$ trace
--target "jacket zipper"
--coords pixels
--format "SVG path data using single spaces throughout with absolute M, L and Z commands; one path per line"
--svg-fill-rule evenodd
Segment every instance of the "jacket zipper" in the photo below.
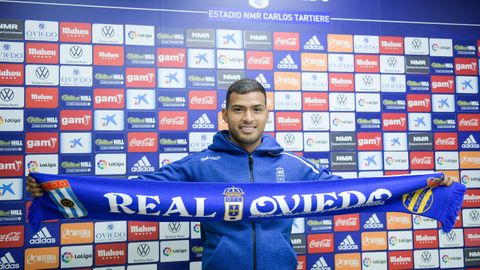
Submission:
M 256 240 L 255 223 L 256 222 L 252 221 L 252 233 L 253 251 L 253 269 L 256 270 L 257 268 L 256 246 Z M 252 154 L 249 154 L 248 157 L 249 166 L 250 176 L 250 182 L 254 182 L 253 169 L 253 158 Z

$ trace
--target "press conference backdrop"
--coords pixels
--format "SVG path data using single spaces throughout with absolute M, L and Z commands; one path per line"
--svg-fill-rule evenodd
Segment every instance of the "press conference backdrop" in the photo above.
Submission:
M 215 132 L 227 128 L 219 113 L 225 105 L 225 93 L 229 84 L 244 77 L 257 79 L 267 89 L 270 120 L 266 128 L 286 150 L 294 152 L 345 177 L 354 177 L 442 171 L 466 185 L 468 189 L 460 216 L 454 230 L 448 234 L 443 233 L 436 221 L 413 215 L 394 213 L 371 213 L 296 219 L 293 228 L 292 243 L 298 255 L 298 269 L 391 269 L 480 267 L 480 124 L 478 80 L 479 72 L 480 20 L 476 12 L 480 6 L 474 1 L 364 1 L 344 0 L 302 1 L 185 1 L 1 1 L 0 9 L 0 269 L 69 268 L 98 269 L 200 269 L 202 247 L 199 222 L 160 223 L 109 221 L 46 222 L 39 232 L 32 232 L 25 220 L 30 199 L 23 189 L 28 172 L 105 176 L 123 178 L 154 172 L 164 165 L 206 148 Z M 283 168 L 275 168 L 279 181 L 285 172 Z

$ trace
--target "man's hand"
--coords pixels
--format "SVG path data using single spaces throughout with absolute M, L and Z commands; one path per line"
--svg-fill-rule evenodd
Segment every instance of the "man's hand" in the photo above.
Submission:
M 30 176 L 27 177 L 27 182 L 26 191 L 30 193 L 31 195 L 31 197 L 35 198 L 43 196 L 44 189 L 42 188 L 40 184 L 38 184 L 34 178 Z
M 454 181 L 453 177 L 450 177 L 445 175 L 443 181 L 439 184 L 442 186 L 450 186 L 452 185 Z

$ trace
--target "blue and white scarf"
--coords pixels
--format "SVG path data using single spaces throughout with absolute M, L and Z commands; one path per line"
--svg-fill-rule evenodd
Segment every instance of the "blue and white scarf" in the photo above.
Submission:
M 127 180 L 104 178 L 89 176 L 72 176 L 31 173 L 49 194 L 33 200 L 28 217 L 34 228 L 39 228 L 40 222 L 45 220 L 78 218 L 110 220 L 167 221 L 230 221 L 318 216 L 359 212 L 401 212 L 412 213 L 432 218 L 441 221 L 444 231 L 451 231 L 462 203 L 465 187 L 459 183 L 455 183 L 450 187 L 439 186 L 444 174 L 439 173 L 420 175 L 409 175 L 336 180 L 328 181 L 311 181 L 276 183 L 232 183 L 164 182 L 145 180 Z

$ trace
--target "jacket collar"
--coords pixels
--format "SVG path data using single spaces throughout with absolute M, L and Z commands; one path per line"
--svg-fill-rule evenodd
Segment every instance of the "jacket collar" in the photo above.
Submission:
M 244 149 L 233 143 L 229 139 L 229 132 L 225 130 L 217 132 L 214 136 L 213 142 L 208 148 L 214 151 L 219 151 L 228 152 L 234 154 L 245 154 L 247 153 Z M 260 145 L 253 151 L 254 154 L 259 155 L 268 155 L 277 154 L 283 151 L 283 149 L 274 138 L 269 135 L 264 134 L 262 137 L 262 141 Z

